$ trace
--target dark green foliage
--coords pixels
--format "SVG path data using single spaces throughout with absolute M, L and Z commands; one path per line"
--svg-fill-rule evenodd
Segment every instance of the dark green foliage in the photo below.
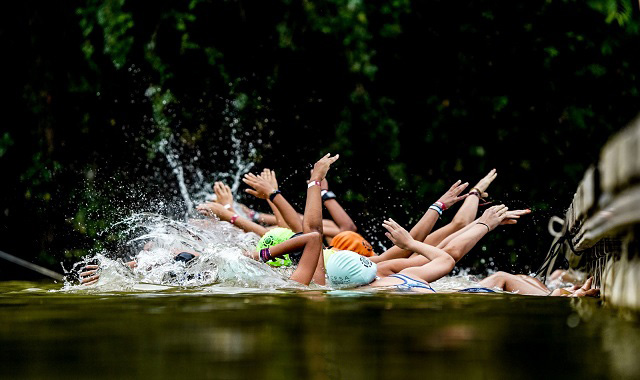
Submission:
M 207 174 L 231 169 L 231 124 L 235 125 L 242 145 L 255 144 L 257 165 L 278 168 L 294 200 L 310 164 L 323 152 L 341 153 L 342 159 L 329 178 L 365 234 L 375 241 L 383 239 L 378 223 L 387 215 L 405 223 L 413 222 L 456 179 L 475 181 L 495 166 L 500 175 L 489 193 L 513 207 L 533 207 L 533 220 L 483 241 L 490 250 L 471 255 L 462 265 L 483 269 L 489 256 L 504 270 L 521 270 L 538 263 L 549 243 L 545 223 L 551 214 L 562 214 L 587 166 L 594 162 L 605 140 L 635 116 L 640 98 L 638 4 L 632 0 L 473 2 L 387 0 L 383 1 L 228 1 L 154 2 L 115 0 L 88 0 L 74 3 L 16 2 L 8 6 L 0 27 L 8 80 L 5 120 L 0 136 L 0 163 L 6 186 L 0 191 L 1 249 L 51 264 L 117 240 L 104 229 L 133 210 L 150 209 L 159 201 L 179 201 L 170 170 L 158 151 L 158 142 L 173 138 L 185 162 L 199 154 L 197 165 Z

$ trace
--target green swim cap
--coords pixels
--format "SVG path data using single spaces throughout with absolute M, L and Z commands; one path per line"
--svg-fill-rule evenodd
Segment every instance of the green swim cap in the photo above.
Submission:
M 257 251 L 260 252 L 260 250 L 274 246 L 290 239 L 295 233 L 291 230 L 286 228 L 282 228 L 278 227 L 270 230 L 259 240 L 257 247 Z M 277 267 L 286 266 L 291 266 L 292 262 L 288 254 L 281 256 L 267 262 L 269 265 Z

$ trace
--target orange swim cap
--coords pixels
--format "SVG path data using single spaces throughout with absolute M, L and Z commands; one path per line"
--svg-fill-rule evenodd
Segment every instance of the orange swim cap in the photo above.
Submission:
M 363 256 L 368 257 L 373 256 L 374 252 L 372 247 L 370 243 L 364 239 L 361 235 L 355 232 L 351 231 L 343 231 L 334 237 L 331 242 L 332 246 L 337 250 L 347 250 L 355 252 Z

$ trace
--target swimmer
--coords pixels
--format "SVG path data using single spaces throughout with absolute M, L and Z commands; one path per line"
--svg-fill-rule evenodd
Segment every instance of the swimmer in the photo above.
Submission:
M 100 278 L 100 266 L 96 264 L 88 264 L 83 267 L 83 271 L 79 275 L 81 285 L 92 285 L 97 283 Z M 182 262 L 186 263 L 201 255 L 196 252 L 188 252 L 180 250 L 173 250 L 174 260 L 178 262 Z M 123 264 L 130 269 L 133 270 L 138 267 L 138 263 L 135 259 L 127 262 Z M 144 249 L 147 250 L 151 243 L 147 243 Z
M 479 219 L 463 232 L 454 237 L 447 246 L 448 252 L 444 249 L 438 248 L 413 238 L 409 232 L 391 219 L 385 220 L 382 226 L 387 230 L 385 234 L 394 245 L 400 249 L 417 253 L 428 259 L 427 263 L 421 266 L 404 269 L 399 273 L 381 277 L 376 277 L 376 264 L 367 258 L 347 251 L 340 251 L 333 254 L 327 261 L 327 274 L 331 283 L 336 286 L 349 287 L 387 288 L 396 290 L 423 293 L 436 293 L 429 283 L 437 280 L 449 274 L 454 267 L 455 263 L 453 256 L 465 254 L 483 237 L 502 223 L 507 216 L 507 206 L 499 205 L 488 208 Z
M 338 155 L 332 157 L 328 153 L 315 164 L 307 186 L 307 198 L 301 228 L 302 233 L 276 245 L 262 249 L 256 258 L 264 262 L 292 253 L 302 252 L 298 266 L 290 277 L 291 280 L 307 285 L 314 279 L 317 283 L 324 284 L 324 264 L 320 259 L 323 246 L 322 241 L 323 228 L 322 223 L 322 204 L 320 190 L 320 185 L 330 167 L 339 157 Z M 81 274 L 81 282 L 86 285 L 95 284 L 99 278 L 98 266 L 85 266 L 86 271 Z M 126 264 L 131 270 L 138 265 L 133 261 Z M 276 202 L 280 202 L 277 198 L 283 197 L 276 193 Z M 226 210 L 223 205 L 218 204 L 222 210 Z
M 292 237 L 288 240 L 272 246 L 261 249 L 257 257 L 260 261 L 267 262 L 275 258 L 288 254 L 303 251 L 299 262 L 290 279 L 306 285 L 310 283 L 312 279 L 319 284 L 324 284 L 324 267 L 322 257 L 323 244 L 322 239 L 323 233 L 321 192 L 320 185 L 330 167 L 339 157 L 338 155 L 332 157 L 328 153 L 315 164 L 307 185 L 307 196 L 301 230 L 301 235 Z M 250 192 L 259 197 L 267 197 L 283 211 L 282 205 L 286 202 L 280 192 L 275 191 L 269 195 L 267 191 L 271 189 L 264 186 L 266 180 L 260 181 L 256 175 L 247 176 L 249 184 L 253 183 L 257 186 Z M 288 210 L 282 213 L 286 219 L 285 213 L 289 212 L 291 220 L 299 220 Z
M 485 190 L 497 175 L 494 169 L 486 176 L 470 191 L 468 195 L 475 195 L 471 197 L 468 196 L 453 221 L 449 224 L 426 236 L 424 242 L 435 246 L 449 252 L 446 246 L 456 236 L 475 224 L 468 221 L 470 216 L 472 220 L 477 210 L 479 200 L 487 196 Z M 384 276 L 399 272 L 404 269 L 416 266 L 424 265 L 428 259 L 422 256 L 409 252 L 401 250 L 396 247 L 393 247 L 385 253 L 373 259 L 374 261 L 378 262 L 378 274 Z M 508 225 L 517 224 L 519 218 L 530 213 L 532 210 L 527 209 L 523 210 L 509 210 L 506 217 L 501 225 Z M 420 223 L 412 229 L 412 237 L 419 239 L 430 231 L 430 225 L 426 223 L 419 227 Z M 446 202 L 451 195 L 451 189 L 439 200 Z M 453 256 L 456 263 L 466 255 L 466 251 L 464 254 Z M 429 209 L 420 222 L 429 221 Z M 415 234 L 413 230 L 418 230 Z
M 221 182 L 216 182 L 213 187 L 217 197 L 215 202 L 206 202 L 196 207 L 201 214 L 207 216 L 215 216 L 222 221 L 226 221 L 247 232 L 252 232 L 263 237 L 271 228 L 276 227 L 288 228 L 297 233 L 302 232 L 302 217 L 283 196 L 274 203 L 269 196 L 273 194 L 281 194 L 274 172 L 265 168 L 260 175 L 246 174 L 243 180 L 247 184 L 252 183 L 254 187 L 259 183 L 262 193 L 253 188 L 247 189 L 248 193 L 266 201 L 272 210 L 273 214 L 258 214 L 247 208 L 249 215 L 248 219 L 241 216 L 233 209 L 233 198 L 230 187 Z M 332 236 L 340 232 L 340 228 L 331 220 L 322 219 L 325 235 Z M 260 225 L 261 220 L 267 227 Z
M 343 287 L 379 288 L 430 294 L 436 292 L 429 283 L 435 281 L 449 273 L 455 265 L 454 257 L 464 255 L 485 235 L 500 225 L 513 223 L 508 221 L 508 210 L 504 205 L 488 208 L 480 218 L 466 229 L 452 238 L 445 249 L 437 248 L 416 240 L 403 228 L 391 219 L 385 221 L 383 225 L 387 231 L 386 235 L 397 247 L 415 252 L 428 258 L 429 262 L 423 266 L 404 269 L 400 273 L 382 277 L 376 277 L 376 264 L 366 258 L 351 252 L 340 251 L 332 255 L 327 262 L 327 273 L 332 284 Z M 526 295 L 542 295 L 578 297 L 599 295 L 599 290 L 592 287 L 592 278 L 588 279 L 582 286 L 578 285 L 563 289 L 557 289 L 552 292 L 537 280 L 526 276 L 500 272 L 481 281 L 478 288 L 470 288 L 459 290 L 463 292 L 476 293 L 493 292 L 493 289 L 515 292 Z
M 480 286 L 491 288 L 517 293 L 524 295 L 553 296 L 558 296 L 579 297 L 586 296 L 597 297 L 599 294 L 599 289 L 592 287 L 593 277 L 588 278 L 584 283 L 576 284 L 569 287 L 556 289 L 552 291 L 539 280 L 533 277 L 521 274 L 517 275 L 504 272 L 498 272 L 480 281 Z
M 410 231 L 411 236 L 417 240 L 435 246 L 452 234 L 468 225 L 475 219 L 480 201 L 488 196 L 486 190 L 497 176 L 497 169 L 493 169 L 484 177 L 465 195 L 459 196 L 468 186 L 467 182 L 458 181 L 426 211 L 421 219 Z M 365 256 L 370 257 L 372 261 L 377 263 L 382 275 L 397 273 L 405 268 L 422 265 L 426 263 L 424 256 L 394 247 L 377 256 L 366 239 L 357 233 L 347 231 L 335 236 L 331 243 L 335 249 L 353 250 Z M 464 200 L 462 205 L 450 223 L 433 232 L 432 230 L 443 211 L 449 209 L 460 200 Z M 393 261 L 389 263 L 379 264 L 387 261 Z

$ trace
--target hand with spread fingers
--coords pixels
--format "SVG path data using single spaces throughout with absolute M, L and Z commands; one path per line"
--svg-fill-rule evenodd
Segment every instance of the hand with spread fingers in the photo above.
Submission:
M 404 249 L 411 250 L 412 245 L 415 241 L 408 231 L 402 227 L 396 222 L 392 219 L 388 219 L 383 222 L 383 227 L 389 231 L 384 234 L 398 247 Z
M 251 187 L 251 189 L 246 189 L 245 191 L 250 194 L 258 198 L 263 199 L 268 199 L 270 194 L 272 194 L 276 189 L 270 182 L 261 176 L 257 176 L 251 173 L 246 173 L 243 179 L 244 183 Z
M 319 182 L 325 179 L 327 173 L 330 167 L 334 162 L 338 160 L 339 156 L 340 155 L 336 155 L 331 158 L 330 153 L 329 153 L 316 162 L 312 171 L 310 181 L 317 181 Z
M 569 297 L 583 297 L 585 296 L 598 297 L 600 292 L 599 288 L 592 288 L 593 277 L 589 277 L 582 286 L 576 285 L 573 288 L 575 289 Z
M 216 195 L 216 202 L 222 205 L 226 209 L 233 210 L 233 206 L 234 202 L 232 193 L 230 187 L 223 183 L 218 181 L 214 185 L 214 191 Z
M 447 208 L 451 207 L 452 205 L 461 200 L 466 198 L 470 194 L 466 194 L 460 197 L 459 194 L 468 186 L 468 182 L 462 183 L 460 179 L 454 183 L 446 193 L 439 198 L 438 202 L 441 202 Z
M 278 190 L 279 189 L 275 171 L 265 168 L 261 174 L 258 176 L 269 182 L 274 189 L 274 190 Z
M 502 220 L 501 225 L 510 225 L 517 224 L 518 220 L 520 217 L 528 214 L 531 213 L 531 209 L 525 209 L 523 210 L 513 210 L 507 211 L 505 219 Z
M 86 265 L 83 269 L 85 270 L 80 273 L 80 279 L 82 285 L 91 285 L 97 283 L 100 277 L 99 269 L 99 265 Z
M 501 224 L 503 220 L 507 217 L 508 208 L 504 205 L 497 205 L 491 207 L 484 211 L 483 215 L 478 219 L 478 223 L 486 225 L 490 231 L 491 231 Z

